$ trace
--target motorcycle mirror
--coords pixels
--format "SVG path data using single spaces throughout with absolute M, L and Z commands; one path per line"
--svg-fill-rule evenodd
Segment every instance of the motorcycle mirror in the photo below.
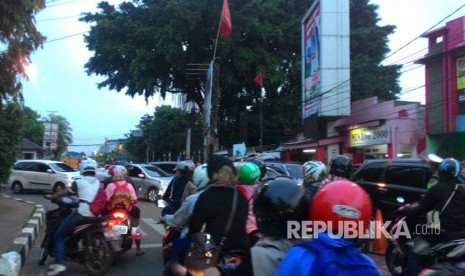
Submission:
M 435 154 L 428 154 L 428 159 L 433 162 L 437 163 L 441 163 L 443 160 L 444 159 L 440 157 Z

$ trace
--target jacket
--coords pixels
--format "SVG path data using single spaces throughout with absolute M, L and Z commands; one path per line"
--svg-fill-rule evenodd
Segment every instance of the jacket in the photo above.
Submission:
M 435 210 L 440 211 L 444 206 L 451 195 L 457 183 L 453 180 L 442 181 L 430 188 L 418 205 L 405 210 L 404 213 L 409 216 L 417 216 L 425 214 L 429 211 Z M 441 232 L 447 233 L 465 231 L 465 188 L 461 184 L 458 189 L 440 216 L 441 226 Z
M 254 275 L 261 275 L 265 276 L 270 275 L 270 276 L 275 274 L 282 260 L 290 248 L 294 245 L 301 242 L 303 241 L 301 240 L 279 239 L 277 238 L 265 237 L 258 241 L 251 249 L 251 257 Z
M 204 224 L 205 226 L 204 232 L 211 234 L 216 244 L 219 245 L 224 234 L 225 230 L 231 210 L 233 197 L 233 193 L 237 191 L 237 203 L 235 212 L 233 218 L 233 222 L 226 237 L 223 247 L 223 251 L 234 250 L 248 250 L 248 237 L 246 233 L 246 223 L 248 216 L 248 203 L 241 193 L 231 187 L 217 186 L 212 184 L 206 190 L 199 195 L 195 204 L 192 215 L 189 221 L 189 237 L 198 232 L 202 231 Z
M 275 275 L 283 276 L 292 275 L 313 275 L 314 266 L 317 266 L 316 260 L 319 256 L 311 251 L 310 251 L 304 247 L 299 246 L 295 246 L 290 249 L 280 265 L 276 274 Z M 355 248 L 356 244 L 354 240 L 341 238 L 333 239 L 329 237 L 327 233 L 319 233 L 317 239 L 324 244 L 326 248 L 341 249 L 347 247 L 351 247 Z M 377 271 L 377 266 L 369 257 L 357 250 L 360 254 L 355 255 L 351 257 L 372 267 L 374 271 Z M 315 242 L 312 240 L 307 243 Z M 378 275 L 380 275 L 378 271 Z

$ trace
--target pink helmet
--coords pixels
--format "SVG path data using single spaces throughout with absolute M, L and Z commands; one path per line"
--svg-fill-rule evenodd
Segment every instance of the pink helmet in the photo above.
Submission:
M 120 165 L 115 165 L 113 169 L 113 173 L 112 178 L 114 181 L 123 180 L 127 177 L 128 173 L 126 168 L 124 166 Z

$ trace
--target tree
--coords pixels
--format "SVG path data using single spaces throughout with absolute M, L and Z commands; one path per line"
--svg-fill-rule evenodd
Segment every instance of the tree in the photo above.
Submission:
M 19 76 L 27 77 L 25 67 L 30 61 L 30 54 L 42 45 L 45 39 L 35 27 L 35 15 L 45 7 L 45 0 L 18 0 L 12 1 L 4 0 L 0 0 L 0 42 L 5 45 L 1 48 L 7 50 L 0 52 L 0 76 L 2 76 L 2 81 L 0 81 L 0 92 L 1 98 L 0 103 L 0 107 L 12 98 L 22 98 L 21 92 L 22 86 L 20 82 Z
M 5 105 L 0 108 L 0 129 L 3 131 L 0 131 L 0 146 L 3 150 L 0 150 L 0 183 L 5 183 L 9 176 L 11 168 L 16 158 L 16 146 L 20 140 L 20 135 L 21 127 L 17 127 L 21 125 L 21 109 L 19 104 L 15 103 L 10 103 Z
M 103 76 L 104 80 L 98 85 L 119 92 L 124 90 L 128 96 L 143 96 L 146 100 L 159 92 L 163 97 L 168 93 L 184 93 L 188 101 L 194 101 L 202 112 L 203 104 L 204 70 L 213 57 L 222 1 L 189 0 L 165 1 L 141 0 L 122 4 L 117 8 L 105 2 L 99 3 L 100 13 L 86 13 L 80 20 L 92 24 L 90 32 L 85 38 L 87 48 L 95 53 L 85 65 L 87 73 Z M 260 90 L 253 80 L 258 71 L 263 73 L 263 85 L 267 92 L 264 105 L 264 143 L 277 143 L 289 138 L 283 133 L 283 122 L 289 129 L 298 130 L 301 126 L 301 87 L 301 18 L 314 1 L 308 0 L 285 0 L 251 1 L 238 0 L 229 2 L 233 26 L 232 36 L 218 41 L 215 66 L 220 68 L 219 81 L 220 92 L 219 133 L 222 144 L 229 147 L 240 139 L 240 114 L 246 111 L 246 106 L 253 106 L 250 118 L 258 118 L 258 102 Z M 393 26 L 377 27 L 376 6 L 368 4 L 368 0 L 351 0 L 351 40 L 352 75 L 352 100 L 377 95 L 382 99 L 392 98 L 400 91 L 397 83 L 398 67 L 379 65 L 387 51 L 387 37 L 393 30 Z M 251 144 L 258 144 L 257 128 L 253 127 L 250 133 Z M 259 120 L 253 120 L 250 125 L 255 125 Z M 192 76 L 193 71 L 202 74 Z M 366 49 L 362 43 L 368 44 Z
M 22 128 L 22 138 L 26 138 L 38 145 L 42 147 L 44 131 L 44 126 L 40 120 L 40 116 L 37 112 L 26 106 L 25 106 L 23 110 L 22 123 L 21 122 Z
M 378 5 L 368 4 L 369 0 L 350 0 L 350 41 L 351 49 L 350 53 L 351 67 L 351 100 L 353 101 L 362 99 L 373 96 L 378 96 L 379 100 L 392 100 L 397 98 L 401 90 L 398 81 L 401 65 L 393 65 L 385 66 L 381 64 L 389 51 L 388 44 L 388 36 L 394 32 L 395 28 L 393 25 L 379 26 L 377 24 L 380 20 L 376 12 Z
M 16 149 L 15 147 L 20 140 L 21 130 L 21 106 L 23 102 L 22 92 L 22 86 L 20 81 L 20 77 L 28 77 L 25 73 L 25 67 L 30 60 L 31 53 L 41 46 L 45 38 L 37 30 L 35 26 L 35 15 L 45 7 L 45 0 L 0 0 L 0 41 L 2 48 L 0 55 L 0 125 L 1 132 L 0 138 L 0 182 L 5 182 L 10 173 L 10 169 L 16 157 Z
M 147 157 L 152 162 L 152 155 L 157 160 L 162 160 L 164 155 L 166 160 L 171 153 L 171 159 L 175 159 L 180 154 L 184 153 L 186 148 L 187 129 L 191 128 L 191 152 L 197 151 L 198 152 L 202 150 L 202 129 L 199 116 L 195 113 L 190 113 L 177 108 L 166 106 L 157 107 L 153 116 L 146 115 L 142 117 L 138 127 L 143 133 L 140 137 L 131 135 L 127 140 L 125 144 L 126 149 L 133 159 L 139 162 L 147 161 Z
M 57 147 L 55 151 L 55 156 L 58 160 L 60 158 L 62 154 L 67 152 L 68 145 L 73 143 L 72 129 L 70 126 L 69 122 L 62 116 L 51 113 L 46 117 L 44 118 L 44 122 L 53 123 L 58 124 L 57 143 Z

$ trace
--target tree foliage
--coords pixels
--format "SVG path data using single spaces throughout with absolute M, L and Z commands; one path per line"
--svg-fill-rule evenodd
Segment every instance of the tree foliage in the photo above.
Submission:
M 350 0 L 350 44 L 351 49 L 350 53 L 351 61 L 351 100 L 353 101 L 362 99 L 373 96 L 378 96 L 379 100 L 392 100 L 397 98 L 400 91 L 398 81 L 400 65 L 380 65 L 389 51 L 388 44 L 388 36 L 394 32 L 395 28 L 393 25 L 379 26 L 377 24 L 380 20 L 376 12 L 378 5 L 368 4 L 369 0 Z
M 63 154 L 63 153 L 67 152 L 68 146 L 69 145 L 73 143 L 72 129 L 69 123 L 66 118 L 60 115 L 56 115 L 52 113 L 50 113 L 47 117 L 43 118 L 44 122 L 53 123 L 59 124 L 58 125 L 58 134 L 57 147 L 55 151 L 54 152 L 55 157 L 59 159 Z
M 5 105 L 0 108 L 0 129 L 3 131 L 0 131 L 0 148 L 1 146 L 0 155 L 0 183 L 5 183 L 9 176 L 11 167 L 16 159 L 16 155 L 17 151 L 15 146 L 19 143 L 20 139 L 20 134 L 21 128 L 17 126 L 21 126 L 21 109 L 19 104 L 15 103 L 10 103 Z
M 222 1 L 190 0 L 134 0 L 115 7 L 105 2 L 99 3 L 100 12 L 83 14 L 80 20 L 92 24 L 90 32 L 85 38 L 87 48 L 95 53 L 85 65 L 86 73 L 104 76 L 99 85 L 132 96 L 143 96 L 147 100 L 153 95 L 159 93 L 163 98 L 168 93 L 184 93 L 188 101 L 195 102 L 201 111 L 203 107 L 203 93 L 206 67 L 215 55 L 215 66 L 220 69 L 219 78 L 220 96 L 218 118 L 220 142 L 227 147 L 240 141 L 240 117 L 250 105 L 248 141 L 252 146 L 259 143 L 259 108 L 260 88 L 253 80 L 258 72 L 263 72 L 263 86 L 266 91 L 263 108 L 264 116 L 264 144 L 279 143 L 289 139 L 289 131 L 283 131 L 284 126 L 293 133 L 298 132 L 301 126 L 301 20 L 313 1 L 307 0 L 229 1 L 232 20 L 232 36 L 221 40 L 215 46 Z M 375 5 L 368 5 L 368 0 L 351 0 L 351 68 L 352 100 L 376 95 L 383 99 L 392 99 L 399 90 L 397 83 L 398 66 L 384 66 L 380 64 L 387 52 L 387 36 L 394 30 L 393 26 L 379 27 Z M 141 143 L 138 151 L 143 151 Z
M 138 128 L 143 132 L 143 137 L 130 136 L 125 143 L 125 149 L 130 153 L 132 158 L 138 162 L 147 161 L 151 161 L 167 159 L 170 154 L 173 160 L 180 154 L 186 153 L 187 130 L 191 128 L 191 152 L 198 152 L 202 150 L 202 133 L 199 115 L 194 113 L 189 113 L 180 109 L 165 105 L 157 107 L 153 116 L 147 115 L 141 118 Z
M 17 0 L 13 1 L 5 0 L 0 0 L 0 41 L 5 47 L 5 51 L 0 52 L 0 74 L 1 78 L 0 85 L 0 93 L 1 97 L 0 106 L 6 101 L 8 101 L 12 98 L 20 96 L 22 88 L 19 77 L 22 76 L 27 78 L 25 71 L 25 66 L 29 63 L 31 53 L 41 46 L 45 38 L 38 31 L 35 26 L 35 15 L 45 7 L 45 0 Z
M 0 130 L 0 149 L 0 182 L 4 181 L 8 178 L 11 168 L 16 156 L 16 146 L 21 137 L 21 107 L 23 100 L 21 91 L 22 87 L 20 80 L 21 76 L 27 78 L 25 71 L 25 66 L 30 60 L 31 53 L 41 46 L 45 38 L 37 30 L 35 26 L 35 14 L 45 7 L 45 0 L 0 0 L 0 42 L 2 45 L 2 51 L 0 51 Z
M 41 146 L 43 145 L 44 126 L 40 119 L 42 117 L 37 112 L 33 110 L 29 107 L 25 106 L 23 110 L 22 123 L 21 122 L 22 128 L 22 133 L 21 137 L 26 138 L 38 145 Z

